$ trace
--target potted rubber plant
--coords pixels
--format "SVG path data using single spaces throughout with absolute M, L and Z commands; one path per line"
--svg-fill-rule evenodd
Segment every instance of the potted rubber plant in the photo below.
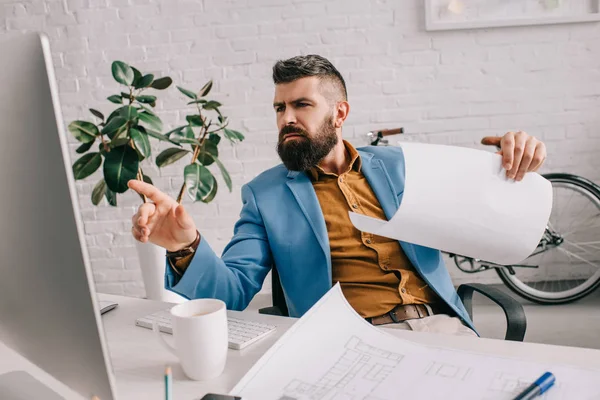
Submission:
M 115 109 L 106 117 L 97 109 L 90 109 L 91 114 L 96 118 L 95 122 L 77 120 L 70 123 L 67 128 L 81 144 L 75 151 L 79 154 L 83 154 L 72 166 L 75 180 L 85 179 L 102 167 L 103 178 L 98 181 L 92 191 L 91 198 L 92 204 L 97 205 L 105 198 L 110 206 L 117 206 L 117 196 L 128 191 L 127 182 L 132 179 L 140 179 L 152 184 L 151 178 L 143 172 L 142 163 L 151 156 L 151 138 L 161 141 L 170 141 L 162 132 L 163 124 L 159 116 L 153 111 L 158 101 L 156 94 L 146 94 L 149 89 L 162 90 L 167 89 L 172 83 L 172 79 L 168 77 L 155 78 L 154 74 L 144 74 L 134 67 L 122 61 L 114 61 L 111 66 L 112 75 L 116 82 L 122 85 L 119 93 L 109 96 L 107 100 L 115 105 Z M 162 288 L 162 272 L 164 272 L 164 250 L 154 245 L 135 242 L 138 255 L 147 298 L 165 300 L 180 300 L 174 293 L 168 292 Z M 162 271 L 156 267 L 156 258 L 163 256 Z
M 117 105 L 107 118 L 98 110 L 90 109 L 91 114 L 97 118 L 97 122 L 78 120 L 70 123 L 68 129 L 81 144 L 76 150 L 82 156 L 73 163 L 75 180 L 85 179 L 102 167 L 103 176 L 93 188 L 91 198 L 93 204 L 98 205 L 104 197 L 111 206 L 117 206 L 117 195 L 128 191 L 127 182 L 132 179 L 140 179 L 152 184 L 152 179 L 143 171 L 142 163 L 151 156 L 150 138 L 171 143 L 173 147 L 168 148 L 155 157 L 156 166 L 162 167 L 172 164 L 188 155 L 190 162 L 183 168 L 184 181 L 177 199 L 180 204 L 186 191 L 193 201 L 208 203 L 215 198 L 218 188 L 217 180 L 208 167 L 214 164 L 218 167 L 227 187 L 232 190 L 231 177 L 218 157 L 218 147 L 223 137 L 233 144 L 245 139 L 242 134 L 227 127 L 229 122 L 219 109 L 221 103 L 206 98 L 214 84 L 210 80 L 198 93 L 179 87 L 179 91 L 192 100 L 187 103 L 196 110 L 185 117 L 187 123 L 164 134 L 162 121 L 153 111 L 158 100 L 156 96 L 144 93 L 149 89 L 165 90 L 173 83 L 170 77 L 154 78 L 153 74 L 142 74 L 138 69 L 121 61 L 113 61 L 111 68 L 114 80 L 125 87 L 120 93 L 109 96 L 107 100 Z M 150 243 L 143 243 L 135 241 L 147 298 L 173 302 L 184 301 L 182 297 L 164 289 L 165 249 Z

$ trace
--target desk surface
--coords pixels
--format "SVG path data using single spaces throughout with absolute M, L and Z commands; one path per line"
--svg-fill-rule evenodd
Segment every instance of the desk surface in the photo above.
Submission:
M 203 382 L 192 381 L 186 378 L 175 357 L 160 346 L 151 330 L 135 326 L 135 318 L 170 307 L 166 303 L 112 295 L 101 295 L 100 299 L 118 302 L 119 306 L 102 317 L 116 377 L 119 399 L 131 399 L 138 398 L 164 400 L 163 387 L 163 375 L 165 364 L 173 365 L 174 398 L 190 400 L 201 398 L 206 392 L 227 393 L 274 342 L 294 323 L 294 319 L 256 314 L 256 311 L 246 312 L 228 311 L 231 316 L 266 322 L 277 326 L 277 331 L 260 341 L 242 350 L 229 350 L 226 368 L 223 374 L 214 380 Z M 386 331 L 399 337 L 421 343 L 508 357 L 514 357 L 524 360 L 555 363 L 600 369 L 600 350 L 538 344 L 513 342 L 491 339 L 480 339 L 388 329 Z M 0 374 L 16 370 L 26 370 L 68 399 L 79 398 L 62 385 L 5 346 L 0 342 Z

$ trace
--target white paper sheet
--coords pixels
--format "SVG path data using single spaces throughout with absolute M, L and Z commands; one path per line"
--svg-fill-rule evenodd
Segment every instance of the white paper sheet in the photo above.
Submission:
M 581 369 L 565 366 L 547 365 L 417 344 L 388 334 L 369 324 L 356 313 L 347 302 L 337 284 L 273 345 L 232 390 L 231 394 L 241 395 L 246 400 L 369 400 L 432 399 L 491 400 L 510 399 L 546 371 L 553 372 L 557 383 L 542 397 L 546 400 L 597 399 L 600 392 L 600 371 Z
M 393 218 L 388 222 L 351 212 L 350 217 L 352 222 L 359 230 L 452 253 L 502 264 L 514 264 L 522 261 L 534 251 L 542 236 L 550 215 L 552 204 L 552 188 L 550 182 L 537 173 L 527 173 L 522 181 L 518 182 L 506 178 L 500 155 L 475 149 L 441 145 L 414 143 L 402 143 L 405 161 L 405 187 L 401 204 Z

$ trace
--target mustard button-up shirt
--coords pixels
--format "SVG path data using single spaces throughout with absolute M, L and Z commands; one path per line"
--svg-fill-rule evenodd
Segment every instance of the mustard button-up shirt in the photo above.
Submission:
M 359 314 L 365 318 L 382 315 L 399 304 L 431 304 L 439 302 L 439 298 L 433 291 L 420 277 L 404 253 L 398 241 L 360 231 L 352 224 L 348 214 L 349 210 L 380 219 L 387 219 L 379 203 L 368 182 L 361 171 L 361 159 L 356 149 L 350 143 L 343 141 L 352 160 L 348 170 L 340 175 L 326 172 L 318 166 L 308 171 L 323 213 L 328 233 L 331 255 L 333 283 L 340 282 L 341 288 L 348 301 Z

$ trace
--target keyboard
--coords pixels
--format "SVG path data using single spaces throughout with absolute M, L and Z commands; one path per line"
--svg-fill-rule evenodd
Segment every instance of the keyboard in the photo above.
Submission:
M 264 323 L 228 317 L 228 336 L 229 348 L 233 349 L 240 350 L 258 341 L 276 330 L 275 326 Z M 136 325 L 143 328 L 152 329 L 154 319 L 158 321 L 158 326 L 160 331 L 165 333 L 172 334 L 171 314 L 169 310 L 163 310 L 143 317 L 136 319 Z

